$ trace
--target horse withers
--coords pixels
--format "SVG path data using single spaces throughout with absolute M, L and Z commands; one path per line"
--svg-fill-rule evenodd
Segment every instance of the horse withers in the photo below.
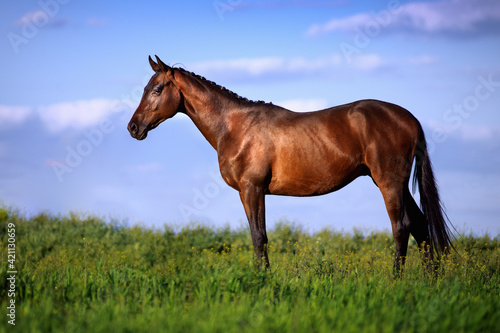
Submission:
M 410 233 L 415 239 L 429 264 L 435 255 L 448 252 L 451 246 L 450 233 L 440 200 L 421 124 L 409 111 L 397 105 L 375 100 L 363 100 L 314 112 L 294 112 L 270 103 L 250 101 L 200 76 L 180 68 L 169 67 L 156 56 L 156 62 L 149 56 L 149 61 L 154 73 L 146 87 L 139 105 L 127 126 L 131 136 L 139 140 L 145 139 L 148 133 L 162 122 L 180 112 L 187 115 L 217 152 L 221 176 L 228 185 L 238 191 L 248 219 L 254 248 L 259 265 L 269 267 L 265 213 L 265 196 L 269 194 L 293 196 L 316 196 L 339 190 L 359 176 L 370 176 L 381 191 L 391 223 L 395 244 L 395 267 L 397 271 L 404 264 Z M 408 190 L 412 164 L 415 168 L 413 182 L 419 187 L 421 210 Z

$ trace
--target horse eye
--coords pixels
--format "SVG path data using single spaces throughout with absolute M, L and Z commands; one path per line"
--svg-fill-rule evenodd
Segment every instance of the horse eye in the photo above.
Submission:
M 153 93 L 158 94 L 160 94 L 162 92 L 163 88 L 163 86 L 159 86 L 155 88 L 154 87 Z

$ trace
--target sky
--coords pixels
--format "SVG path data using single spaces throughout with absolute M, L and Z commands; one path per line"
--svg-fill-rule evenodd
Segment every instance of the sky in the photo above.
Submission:
M 160 228 L 165 224 L 178 228 L 200 223 L 215 227 L 246 227 L 247 223 L 238 193 L 222 182 L 217 162 L 217 154 L 185 115 L 178 115 L 163 123 L 140 142 L 130 137 L 126 126 L 139 102 L 145 85 L 153 73 L 147 60 L 149 55 L 157 55 L 167 64 L 179 66 L 203 76 L 249 99 L 269 101 L 296 111 L 315 110 L 367 98 L 388 101 L 402 106 L 414 114 L 423 125 L 442 198 L 451 222 L 460 233 L 500 235 L 500 4 L 499 0 L 381 1 L 317 0 L 251 0 L 103 2 L 92 0 L 20 0 L 0 3 L 0 203 L 29 216 L 44 212 L 63 215 L 72 212 L 99 216 L 111 221 Z M 348 232 L 355 228 L 367 232 L 391 229 L 380 192 L 368 177 L 360 177 L 339 192 L 312 198 L 266 196 L 267 228 L 283 220 L 312 232 L 327 228 Z

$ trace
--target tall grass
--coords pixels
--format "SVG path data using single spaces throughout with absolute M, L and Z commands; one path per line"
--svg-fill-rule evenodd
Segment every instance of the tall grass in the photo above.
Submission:
M 312 234 L 303 232 L 300 227 L 288 224 L 279 224 L 269 232 L 269 248 L 272 268 L 270 272 L 261 272 L 255 269 L 250 236 L 248 230 L 214 229 L 195 225 L 175 232 L 170 226 L 160 230 L 106 223 L 98 218 L 75 215 L 59 216 L 43 214 L 27 219 L 4 207 L 0 212 L 0 247 L 2 262 L 0 269 L 0 284 L 7 286 L 7 223 L 16 224 L 16 331 L 25 332 L 253 332 L 261 331 L 314 332 L 497 332 L 500 319 L 500 238 L 465 236 L 454 241 L 459 253 L 442 258 L 437 275 L 426 273 L 414 242 L 410 248 L 406 266 L 401 279 L 392 275 L 394 243 L 391 235 L 384 233 L 363 234 L 359 232 L 348 234 L 325 230 Z M 6 310 L 8 299 L 5 287 L 0 292 L 1 315 L 0 332 L 9 332 L 14 328 L 7 323 Z

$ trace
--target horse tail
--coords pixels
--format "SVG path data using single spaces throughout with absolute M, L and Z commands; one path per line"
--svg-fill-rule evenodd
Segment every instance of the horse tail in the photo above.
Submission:
M 438 257 L 442 254 L 447 254 L 451 249 L 455 250 L 451 242 L 451 233 L 449 227 L 451 223 L 444 210 L 444 208 L 439 196 L 438 189 L 435 179 L 431 163 L 423 130 L 419 123 L 419 130 L 418 141 L 415 154 L 415 167 L 413 181 L 413 189 L 415 190 L 417 183 L 419 188 L 421 208 L 427 220 L 430 237 L 430 244 L 431 251 L 436 253 Z

